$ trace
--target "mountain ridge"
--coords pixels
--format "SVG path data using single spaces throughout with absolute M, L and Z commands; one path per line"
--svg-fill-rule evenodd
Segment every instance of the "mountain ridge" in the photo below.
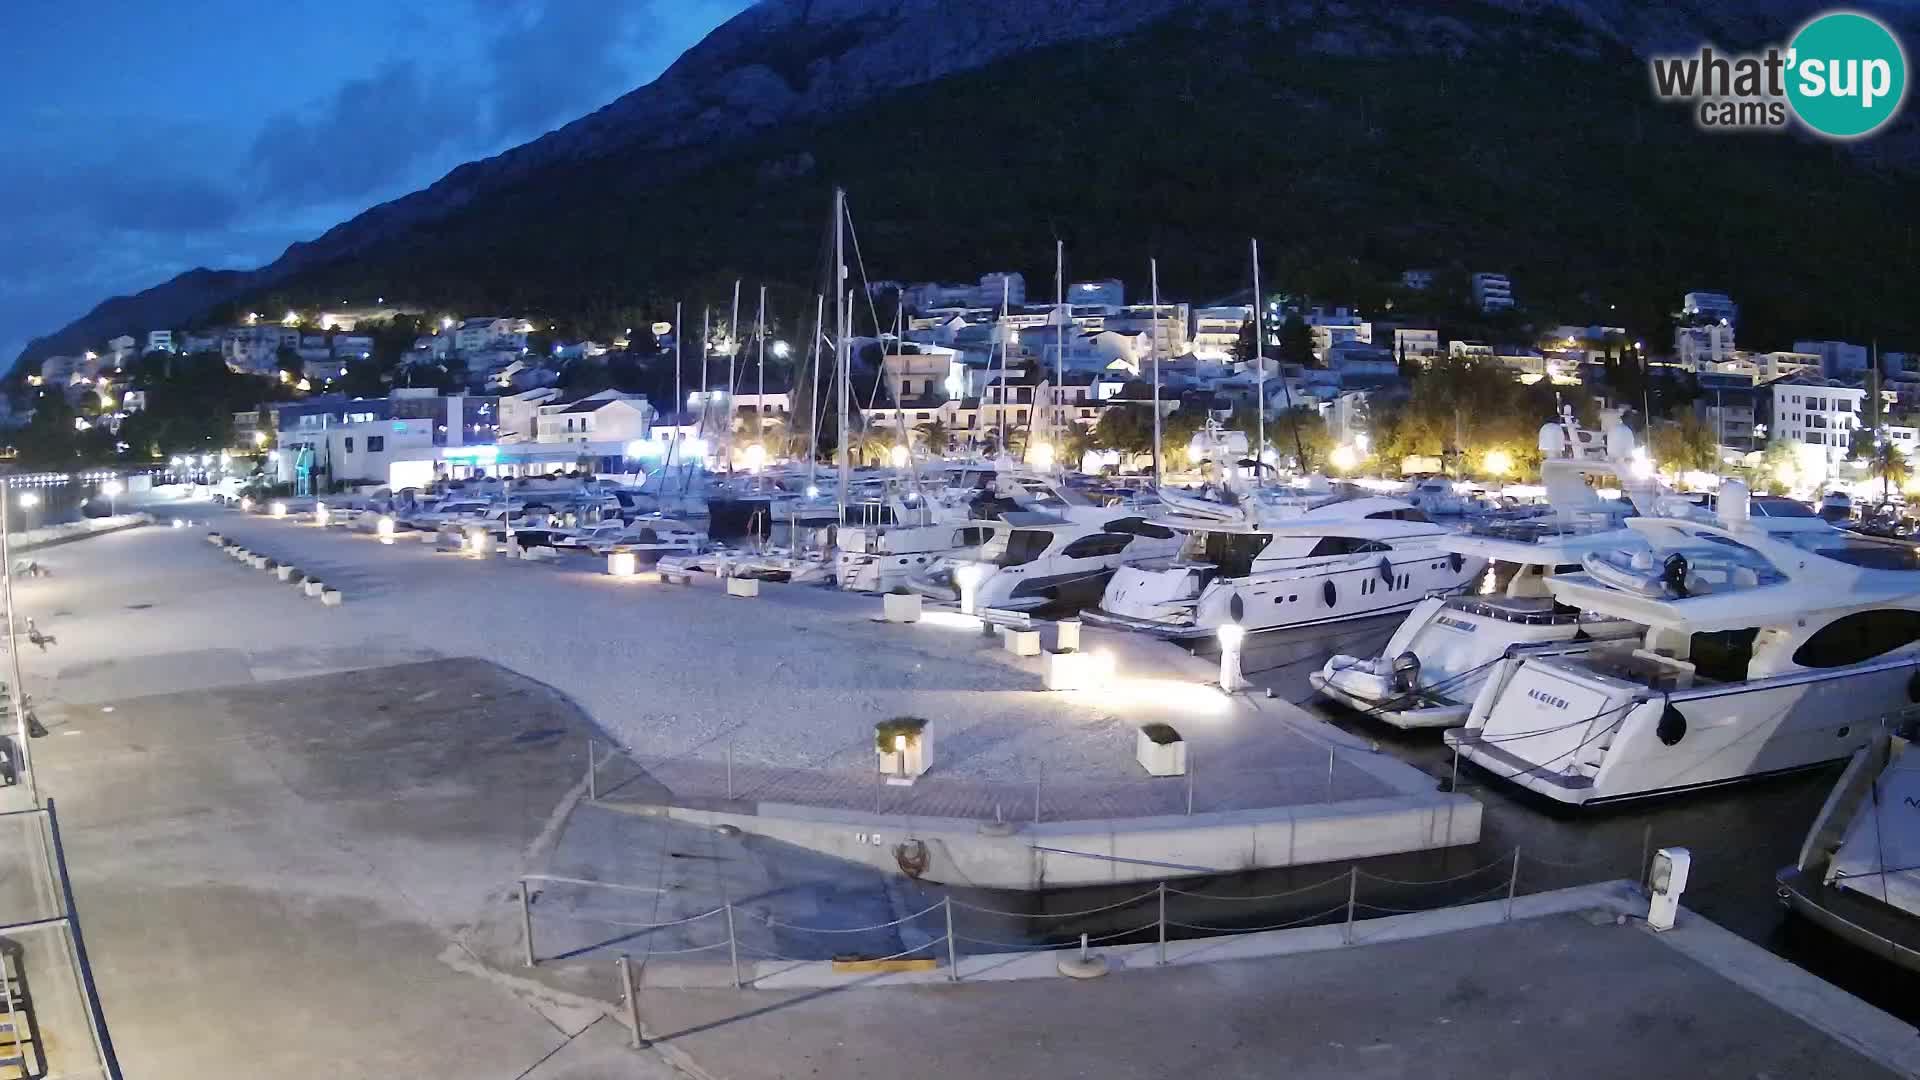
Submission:
M 1200 25 L 1215 19 L 1277 33 L 1304 33 L 1309 50 L 1326 57 L 1429 56 L 1441 64 L 1497 59 L 1500 36 L 1532 34 L 1535 44 L 1585 58 L 1696 46 L 1701 40 L 1748 45 L 1783 36 L 1817 5 L 1773 0 L 1732 11 L 1704 1 L 1656 6 L 1609 0 L 1474 3 L 1282 2 L 1243 4 L 1220 0 L 1042 0 L 767 0 L 724 23 L 648 84 L 565 126 L 493 157 L 461 165 L 428 187 L 368 209 L 311 240 L 296 243 L 271 264 L 249 271 L 194 270 L 133 296 L 110 299 L 64 329 L 28 344 L 22 362 L 151 324 L 188 322 L 222 303 L 296 280 L 304 274 L 508 200 L 516 192 L 617 157 L 637 164 L 619 179 L 633 194 L 666 186 L 785 126 L 818 121 L 1041 49 L 1120 37 L 1166 22 Z

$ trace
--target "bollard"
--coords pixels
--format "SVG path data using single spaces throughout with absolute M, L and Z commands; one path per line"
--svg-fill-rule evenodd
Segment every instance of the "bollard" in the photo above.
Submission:
M 631 969 L 631 962 L 626 953 L 616 955 L 616 964 L 622 985 L 623 1000 L 627 1008 L 631 1036 L 630 1049 L 641 1049 L 649 1045 L 643 1034 L 638 1000 Z
M 1056 965 L 1060 973 L 1069 977 L 1082 979 L 1099 977 L 1107 974 L 1108 966 L 1104 957 L 1094 956 L 1090 953 L 1090 940 L 1088 934 L 1082 932 L 1077 953 L 1062 956 Z
M 323 606 L 342 606 L 343 596 L 340 590 L 333 588 L 323 588 L 320 594 L 320 598 Z
M 1057 651 L 1070 653 L 1079 651 L 1080 645 L 1080 634 L 1082 625 L 1079 619 L 1067 619 L 1060 621 L 1057 625 L 1057 634 L 1056 645 Z
M 1249 685 L 1242 672 L 1241 654 L 1245 633 L 1244 627 L 1234 623 L 1227 623 L 1218 628 L 1217 636 L 1221 646 L 1220 675 L 1220 686 L 1225 693 L 1234 693 L 1244 690 Z

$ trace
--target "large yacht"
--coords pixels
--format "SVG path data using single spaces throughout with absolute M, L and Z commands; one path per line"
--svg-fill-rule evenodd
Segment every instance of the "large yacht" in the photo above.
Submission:
M 977 610 L 1028 611 L 1045 607 L 1073 611 L 1100 600 L 1110 578 L 1128 562 L 1169 557 L 1181 546 L 1178 534 L 1160 524 L 1119 511 L 1109 511 L 1105 523 L 1074 521 L 1038 512 L 1014 511 L 1000 515 L 1006 527 L 992 532 L 979 549 L 977 561 L 956 560 L 931 567 L 907 581 L 910 589 L 938 599 L 963 599 L 960 586 L 961 574 L 975 574 L 974 601 Z
M 1856 752 L 1811 826 L 1796 862 L 1778 873 L 1779 895 L 1791 910 L 1844 939 L 1910 970 L 1920 971 L 1920 830 L 1913 827 L 1912 808 L 1920 802 L 1920 755 L 1911 756 L 1911 727 L 1899 731 L 1875 730 L 1869 744 Z
M 1465 532 L 1442 536 L 1437 543 L 1447 553 L 1484 562 L 1488 567 L 1477 588 L 1461 596 L 1424 598 L 1412 610 L 1376 657 L 1336 654 L 1308 680 L 1322 694 L 1399 728 L 1460 725 L 1497 660 L 1537 645 L 1638 636 L 1644 629 L 1631 621 L 1602 613 L 1584 612 L 1556 601 L 1546 585 L 1550 574 L 1578 571 L 1587 553 L 1640 542 L 1622 523 L 1635 510 L 1632 504 L 1599 496 L 1596 486 L 1629 486 L 1644 500 L 1650 493 L 1651 481 L 1634 481 L 1624 463 L 1632 457 L 1632 435 L 1618 426 L 1603 441 L 1597 433 L 1579 428 L 1569 412 L 1540 430 L 1541 478 L 1549 506 L 1545 516 L 1477 523 Z
M 1703 520 L 1663 499 L 1663 515 L 1628 520 L 1646 546 L 1586 554 L 1582 573 L 1553 575 L 1546 584 L 1560 604 L 1646 626 L 1638 639 L 1572 642 L 1504 657 L 1493 667 L 1462 728 L 1446 735 L 1465 760 L 1542 795 L 1568 804 L 1594 804 L 1717 785 L 1840 759 L 1864 746 L 1870 732 L 1866 719 L 1910 703 L 1920 656 L 1920 560 L 1913 545 L 1851 535 L 1814 520 L 1756 518 L 1743 483 L 1727 481 L 1716 502 L 1717 520 Z
M 1438 542 L 1449 532 L 1403 500 L 1369 497 L 1331 500 L 1273 522 L 1252 512 L 1209 520 L 1174 514 L 1156 520 L 1185 537 L 1179 556 L 1165 562 L 1123 567 L 1114 573 L 1097 608 L 1084 614 L 1086 621 L 1176 640 L 1214 635 L 1222 625 L 1237 624 L 1249 632 L 1309 626 L 1406 611 L 1432 592 L 1454 592 L 1478 578 L 1485 560 L 1443 550 Z

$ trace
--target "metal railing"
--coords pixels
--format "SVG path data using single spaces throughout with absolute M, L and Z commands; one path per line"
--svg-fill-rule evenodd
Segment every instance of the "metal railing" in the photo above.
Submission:
M 1185 888 L 1164 881 L 1114 901 L 1073 911 L 1026 912 L 971 903 L 950 895 L 889 921 L 851 927 L 794 924 L 776 918 L 760 904 L 730 901 L 680 918 L 641 922 L 600 915 L 537 911 L 532 882 L 637 895 L 666 893 L 651 887 L 533 874 L 521 877 L 519 895 L 524 934 L 523 964 L 533 968 L 543 961 L 534 939 L 537 917 L 615 928 L 619 943 L 646 940 L 646 960 L 725 952 L 731 986 L 750 989 L 764 976 L 757 964 L 851 963 L 858 970 L 944 971 L 947 982 L 963 982 L 962 957 L 1057 951 L 1092 945 L 1140 945 L 1154 948 L 1154 967 L 1169 964 L 1169 943 L 1320 926 L 1339 926 L 1342 947 L 1365 943 L 1363 928 L 1373 919 L 1493 902 L 1502 903 L 1501 921 L 1512 921 L 1527 865 L 1553 870 L 1603 870 L 1612 859 L 1557 860 L 1527 855 L 1518 847 L 1461 872 L 1430 878 L 1401 878 L 1377 873 L 1356 864 L 1305 884 L 1276 892 L 1246 893 Z M 636 1047 L 646 1045 L 629 952 L 615 953 L 621 1000 Z M 746 931 L 756 927 L 788 940 L 819 942 L 810 956 L 794 956 L 778 946 L 765 947 Z M 903 947 L 875 955 L 849 955 L 849 943 L 867 934 L 884 934 Z M 1641 881 L 1652 852 L 1650 825 L 1642 837 L 1641 858 L 1631 878 Z M 1028 928 L 1012 941 L 992 928 L 1009 923 Z M 568 961 L 605 945 L 564 952 Z M 1440 894 L 1436 902 L 1420 903 L 1414 896 Z

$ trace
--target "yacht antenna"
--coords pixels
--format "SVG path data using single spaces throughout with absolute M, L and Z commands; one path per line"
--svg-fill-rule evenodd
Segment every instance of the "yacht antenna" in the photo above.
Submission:
M 815 490 L 819 417 L 819 395 L 822 328 L 823 324 L 824 294 L 817 292 L 815 333 L 810 337 L 809 356 L 812 378 L 812 401 L 808 423 L 806 451 L 808 468 L 808 486 L 810 490 Z
M 1160 487 L 1162 482 L 1162 424 L 1160 412 L 1159 312 L 1159 298 L 1157 282 L 1157 259 L 1150 259 L 1151 301 L 1151 335 L 1149 345 L 1152 364 L 1152 419 L 1153 441 L 1152 462 L 1155 488 Z
M 1264 421 L 1266 406 L 1264 391 L 1264 328 L 1261 322 L 1262 310 L 1261 304 L 1259 251 L 1257 237 L 1251 240 L 1253 297 L 1251 307 L 1256 335 L 1256 409 L 1257 425 L 1256 446 L 1254 450 L 1256 487 L 1264 482 L 1264 456 L 1265 452 Z
M 1010 295 L 1010 279 L 1003 275 L 1003 304 L 997 327 L 1001 354 L 1001 370 L 999 382 L 1000 396 L 998 450 L 999 455 L 1008 455 L 1007 434 L 1007 420 L 1010 390 L 1008 383 L 1008 357 L 1009 349 L 1007 335 L 1008 304 Z
M 1066 392 L 1064 384 L 1064 343 L 1067 324 L 1071 321 L 1064 299 L 1064 242 L 1056 239 L 1056 376 L 1053 393 L 1053 419 L 1051 436 L 1055 444 L 1055 463 L 1060 464 L 1064 451 L 1064 436 L 1069 422 L 1064 404 Z
M 764 441 L 766 329 L 765 325 L 766 287 L 763 283 L 759 289 L 759 300 L 756 321 L 756 330 L 758 341 L 758 381 L 754 414 L 754 444 L 762 446 L 762 462 L 766 460 Z
M 727 422 L 724 429 L 726 469 L 730 474 L 733 466 L 731 455 L 734 440 L 733 431 L 734 402 L 732 396 L 736 382 L 736 361 L 739 351 L 739 329 L 738 324 L 741 281 L 737 277 L 733 289 L 732 307 L 727 332 L 728 372 L 727 385 L 727 397 L 724 403 Z
M 834 193 L 834 275 L 837 312 L 836 375 L 838 382 L 839 490 L 836 498 L 839 523 L 845 525 L 846 499 L 851 470 L 849 451 L 849 392 L 851 356 L 849 346 L 849 319 L 852 301 L 850 290 L 846 289 L 847 271 L 845 263 L 845 189 L 836 187 Z

